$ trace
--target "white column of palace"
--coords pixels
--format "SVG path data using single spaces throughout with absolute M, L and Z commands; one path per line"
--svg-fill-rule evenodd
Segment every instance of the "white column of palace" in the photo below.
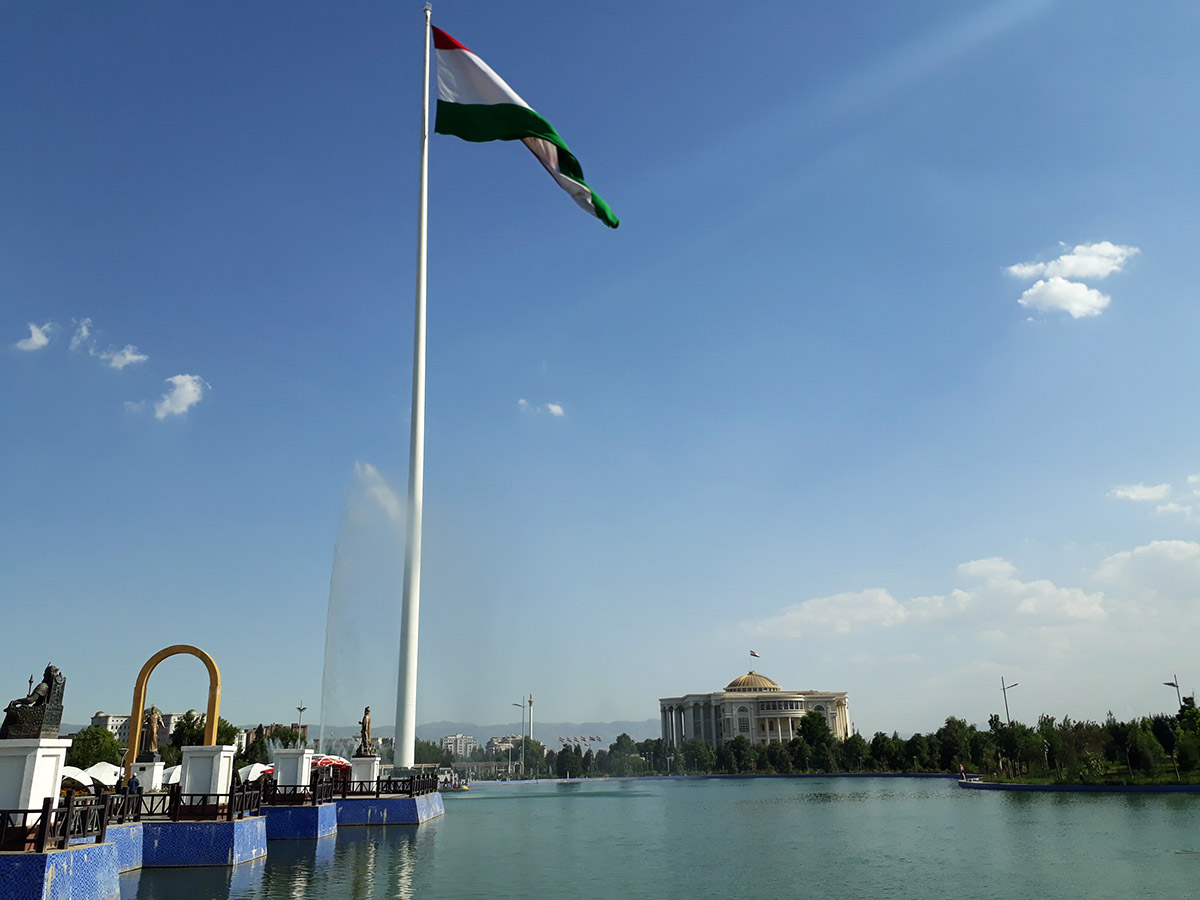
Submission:
M 788 741 L 799 734 L 800 720 L 811 710 L 824 715 L 833 734 L 840 739 L 848 738 L 850 725 L 846 692 L 805 690 L 801 691 L 783 690 L 775 681 L 752 670 L 730 682 L 723 691 L 659 699 L 662 737 L 665 742 L 678 746 L 686 739 L 697 738 L 714 747 L 739 735 L 746 737 L 753 746 Z

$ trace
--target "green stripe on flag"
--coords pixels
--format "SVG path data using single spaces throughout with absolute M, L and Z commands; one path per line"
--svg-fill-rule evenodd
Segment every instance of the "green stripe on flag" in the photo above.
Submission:
M 619 226 L 619 220 L 604 200 L 588 185 L 583 176 L 582 167 L 550 123 L 531 108 L 513 104 L 460 104 L 438 99 L 434 132 L 461 138 L 470 142 L 511 141 L 533 137 L 544 139 L 558 148 L 558 166 L 562 174 L 584 186 L 589 191 L 597 218 L 613 229 Z

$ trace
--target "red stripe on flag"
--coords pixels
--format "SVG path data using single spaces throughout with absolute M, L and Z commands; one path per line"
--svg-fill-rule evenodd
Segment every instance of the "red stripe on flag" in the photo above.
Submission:
M 448 34 L 435 26 L 432 27 L 434 46 L 436 50 L 469 50 L 464 45 Z

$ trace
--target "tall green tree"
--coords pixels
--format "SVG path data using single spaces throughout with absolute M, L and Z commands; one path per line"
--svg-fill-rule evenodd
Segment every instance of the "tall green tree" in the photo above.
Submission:
M 862 771 L 865 763 L 869 756 L 869 747 L 861 735 L 856 732 L 843 741 L 838 748 L 838 756 L 841 768 L 846 771 L 857 772 Z
M 182 747 L 204 745 L 206 716 L 189 711 L 176 720 L 169 744 L 160 745 L 160 756 L 166 765 L 176 765 L 182 761 Z M 216 738 L 217 745 L 235 745 L 239 728 L 223 718 L 219 717 Z
M 792 760 L 786 744 L 780 743 L 772 743 L 767 746 L 766 760 L 772 771 L 782 774 L 792 773 L 793 769 Z
M 788 744 L 788 754 L 791 761 L 793 771 L 804 772 L 808 771 L 812 763 L 812 748 L 803 737 L 795 736 Z
M 439 765 L 449 765 L 452 761 L 452 753 L 448 750 L 443 750 L 438 744 L 420 739 L 415 739 L 414 748 L 414 763 L 428 765 L 432 764 Z
M 107 762 L 115 765 L 123 763 L 123 749 L 114 735 L 106 729 L 95 727 L 89 727 L 75 734 L 66 756 L 66 764 L 84 769 L 98 762 Z
M 707 774 L 713 771 L 716 765 L 716 752 L 710 745 L 698 738 L 691 738 L 684 741 L 681 748 L 683 760 L 684 771 L 690 774 Z
M 728 748 L 732 765 L 728 770 L 733 773 L 749 773 L 754 770 L 755 756 L 754 750 L 749 741 L 744 735 L 739 735 L 722 745 L 723 748 Z
M 644 774 L 645 764 L 638 750 L 637 745 L 627 733 L 621 733 L 609 748 L 607 760 L 607 771 L 614 776 L 623 777 Z
M 835 739 L 824 714 L 816 710 L 810 710 L 800 721 L 800 735 L 810 746 L 815 748 L 827 744 L 833 743 Z
M 971 764 L 971 734 L 975 729 L 964 720 L 950 715 L 942 727 L 938 729 L 939 746 L 938 763 L 942 770 L 955 770 L 960 764 L 965 767 Z
M 525 766 L 525 771 L 528 776 L 535 777 L 547 771 L 545 760 L 546 756 L 545 747 L 539 740 L 527 739 L 522 742 L 522 754 Z M 580 757 L 580 766 L 582 766 L 582 757 Z

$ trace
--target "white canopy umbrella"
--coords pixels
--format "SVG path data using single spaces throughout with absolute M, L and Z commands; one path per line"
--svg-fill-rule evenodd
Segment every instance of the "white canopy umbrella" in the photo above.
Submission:
M 257 780 L 267 773 L 273 773 L 274 769 L 273 764 L 267 765 L 257 763 L 253 763 L 242 767 L 237 770 L 239 778 L 243 783 L 247 783 Z
M 123 769 L 116 765 L 106 762 L 98 762 L 82 771 L 91 777 L 95 781 L 110 787 L 115 785 L 123 774 Z
M 85 771 L 77 767 L 64 765 L 61 771 L 60 778 L 60 782 L 68 778 L 82 785 L 90 787 L 93 783 L 93 778 Z
M 171 785 L 179 783 L 182 770 L 181 764 L 164 769 L 162 785 Z

